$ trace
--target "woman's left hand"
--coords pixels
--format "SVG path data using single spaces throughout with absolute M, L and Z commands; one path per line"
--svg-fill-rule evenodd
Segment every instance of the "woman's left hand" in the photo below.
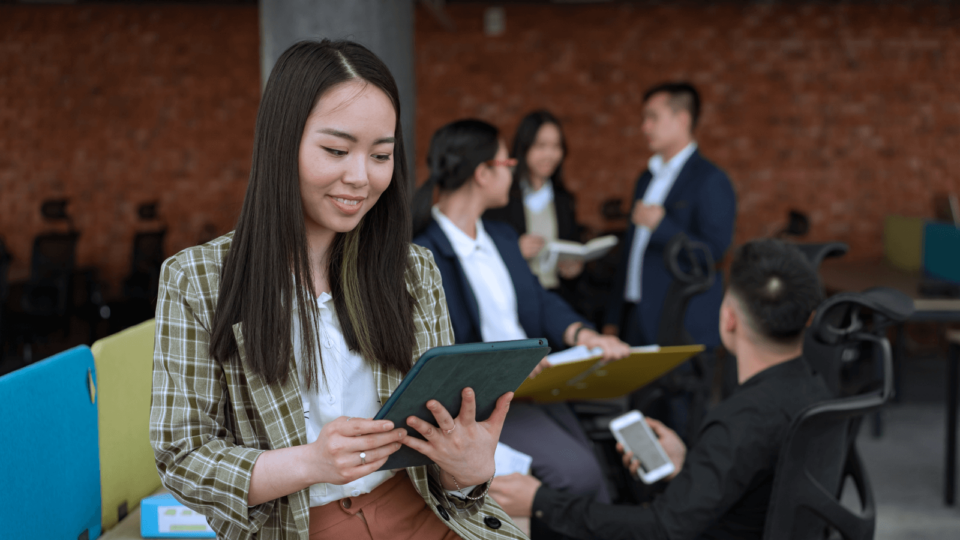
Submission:
M 584 266 L 583 261 L 567 260 L 565 261 L 561 261 L 557 263 L 557 271 L 561 278 L 568 279 L 573 279 L 577 277 L 582 273 Z
M 627 357 L 631 353 L 629 345 L 618 338 L 614 336 L 606 335 L 602 335 L 588 328 L 584 328 L 580 333 L 576 345 L 584 345 L 589 348 L 600 347 L 603 351 L 603 361 L 607 362 Z
M 439 429 L 413 415 L 407 419 L 407 424 L 425 437 L 426 441 L 413 437 L 405 437 L 402 443 L 430 458 L 448 475 L 456 478 L 456 485 L 448 485 L 444 478 L 445 489 L 483 484 L 494 475 L 494 454 L 513 393 L 509 392 L 500 397 L 490 418 L 482 422 L 477 422 L 475 417 L 476 409 L 475 393 L 470 387 L 462 390 L 462 404 L 459 416 L 455 420 L 437 400 L 428 400 L 427 407 L 433 414 L 439 425 Z

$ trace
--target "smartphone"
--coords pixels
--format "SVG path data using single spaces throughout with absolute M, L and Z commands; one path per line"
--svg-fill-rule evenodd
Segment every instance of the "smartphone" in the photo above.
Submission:
M 651 484 L 673 473 L 675 468 L 660 443 L 656 435 L 646 422 L 643 416 L 639 411 L 633 410 L 612 420 L 610 424 L 610 428 L 616 440 L 621 443 L 626 450 L 632 452 L 634 456 L 641 463 L 636 473 L 640 480 L 647 484 Z

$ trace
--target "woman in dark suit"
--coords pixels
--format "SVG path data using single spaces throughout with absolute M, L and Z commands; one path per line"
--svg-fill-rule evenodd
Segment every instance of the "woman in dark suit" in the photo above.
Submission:
M 511 168 L 516 163 L 509 157 L 496 127 L 478 120 L 461 120 L 444 126 L 433 135 L 428 156 L 431 176 L 418 191 L 414 201 L 414 243 L 430 249 L 440 271 L 456 342 L 501 341 L 545 336 L 555 350 L 575 345 L 602 348 L 607 359 L 623 358 L 629 354 L 630 348 L 616 337 L 600 335 L 561 298 L 543 288 L 520 252 L 518 236 L 511 227 L 503 223 L 480 219 L 486 210 L 506 205 L 511 182 Z M 532 471 L 543 483 L 571 493 L 593 493 L 598 501 L 609 500 L 600 466 L 587 439 L 569 408 L 564 404 L 545 406 L 514 402 L 506 418 L 500 441 L 532 457 Z M 439 188 L 439 201 L 432 207 L 434 188 Z
M 530 113 L 522 119 L 515 134 L 511 155 L 518 162 L 513 174 L 508 203 L 505 207 L 489 209 L 483 218 L 508 223 L 519 234 L 519 249 L 544 288 L 558 293 L 570 304 L 577 305 L 577 279 L 583 271 L 583 262 L 565 261 L 550 265 L 545 256 L 547 244 L 556 239 L 581 242 L 580 228 L 576 221 L 575 201 L 564 185 L 563 162 L 567 154 L 566 140 L 558 119 L 547 110 L 539 110 Z

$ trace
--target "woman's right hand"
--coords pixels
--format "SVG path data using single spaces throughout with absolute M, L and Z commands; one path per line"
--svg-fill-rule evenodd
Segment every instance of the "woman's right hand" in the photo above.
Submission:
M 545 245 L 545 241 L 542 236 L 531 234 L 525 234 L 519 237 L 519 248 L 524 258 L 528 260 L 533 258 L 542 250 Z
M 359 418 L 340 417 L 324 425 L 316 441 L 309 444 L 311 455 L 310 463 L 316 479 L 315 483 L 327 483 L 337 485 L 343 485 L 363 477 L 379 469 L 391 454 L 400 449 L 401 442 L 406 435 L 406 430 L 402 428 L 393 429 L 393 423 L 385 420 L 374 420 Z M 365 453 L 365 465 L 360 456 L 361 452 Z

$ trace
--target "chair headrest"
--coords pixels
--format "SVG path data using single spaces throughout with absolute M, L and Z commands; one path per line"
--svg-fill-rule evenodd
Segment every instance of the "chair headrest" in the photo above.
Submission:
M 876 334 L 891 324 L 905 321 L 914 313 L 913 300 L 907 295 L 897 290 L 883 287 L 875 287 L 862 292 L 847 292 L 838 294 L 825 301 L 818 309 L 810 328 L 819 340 L 828 344 L 836 344 L 855 333 L 867 331 Z M 860 314 L 862 307 L 881 317 L 875 319 L 874 328 L 870 330 L 865 329 Z
M 665 247 L 665 262 L 669 271 L 675 279 L 681 282 L 690 284 L 697 283 L 703 284 L 707 288 L 712 285 L 715 275 L 715 262 L 709 247 L 704 243 L 691 240 L 684 233 L 680 232 L 673 236 Z M 681 259 L 685 255 L 685 263 L 689 268 L 688 272 L 681 265 Z

